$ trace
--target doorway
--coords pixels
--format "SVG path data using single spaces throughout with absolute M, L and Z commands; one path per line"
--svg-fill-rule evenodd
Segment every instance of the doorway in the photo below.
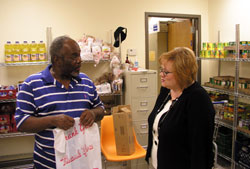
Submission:
M 196 56 L 198 57 L 201 46 L 200 47 L 201 41 L 201 15 L 174 14 L 164 13 L 157 13 L 145 12 L 145 45 L 146 55 L 145 61 L 146 69 L 149 69 L 158 71 L 160 66 L 158 62 L 159 56 L 164 52 L 170 51 L 176 47 L 184 46 L 189 48 L 194 51 Z M 200 82 L 201 73 L 201 66 L 200 61 L 198 61 L 199 69 L 197 76 L 197 81 Z M 158 78 L 158 91 L 160 91 L 161 84 L 159 75 Z

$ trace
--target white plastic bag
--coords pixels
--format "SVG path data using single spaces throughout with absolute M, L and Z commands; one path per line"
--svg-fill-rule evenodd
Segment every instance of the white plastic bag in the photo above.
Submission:
M 56 161 L 56 165 L 57 169 L 102 169 L 101 155 L 100 146 L 100 139 L 99 130 L 97 125 L 95 122 L 92 126 L 88 128 L 83 127 L 80 123 L 80 119 L 75 117 L 75 125 L 71 128 L 65 131 L 57 128 L 53 130 L 55 140 L 54 144 Z

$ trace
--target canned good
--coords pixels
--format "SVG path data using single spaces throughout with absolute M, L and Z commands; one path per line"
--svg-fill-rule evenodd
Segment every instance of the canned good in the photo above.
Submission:
M 205 58 L 210 58 L 211 56 L 211 51 L 205 50 Z
M 228 111 L 230 112 L 234 112 L 234 105 L 232 104 L 228 104 Z
M 243 126 L 243 120 L 240 120 L 238 126 L 242 128 Z
M 210 50 L 210 58 L 215 58 L 215 51 L 214 50 Z
M 209 79 L 209 82 L 212 84 L 214 84 L 214 80 L 211 76 Z
M 207 50 L 207 42 L 203 42 L 202 44 L 203 48 L 203 50 Z
M 228 115 L 228 113 L 226 112 L 224 112 L 224 119 L 227 119 Z
M 218 50 L 215 50 L 214 53 L 214 57 L 216 58 L 220 58 L 220 55 Z
M 224 86 L 226 86 L 226 81 L 221 81 L 221 85 Z
M 234 81 L 230 81 L 230 87 L 233 88 L 234 86 Z
M 213 43 L 207 43 L 207 50 L 213 50 Z
M 244 105 L 240 104 L 239 103 L 238 109 L 238 113 L 242 113 L 246 111 L 246 107 Z
M 225 54 L 224 50 L 218 50 L 219 56 L 219 58 L 225 58 L 225 55 L 223 54 Z
M 229 42 L 229 46 L 235 46 L 236 43 L 234 42 Z
M 219 50 L 223 50 L 224 46 L 223 47 L 223 43 L 218 43 L 217 48 Z
M 224 50 L 224 58 L 225 58 L 229 57 L 229 53 L 228 50 Z
M 242 56 L 241 54 L 242 58 L 247 58 L 248 56 L 248 51 L 247 50 L 243 50 L 242 52 Z
M 200 57 L 204 58 L 205 56 L 205 52 L 206 51 L 202 50 L 200 52 Z
M 213 43 L 212 46 L 212 50 L 216 50 L 217 48 L 217 43 Z
M 248 42 L 246 41 L 240 41 L 240 44 L 244 46 L 248 45 Z
M 232 122 L 234 118 L 234 114 L 232 113 L 230 113 L 230 119 Z
M 239 83 L 239 88 L 242 89 L 247 89 L 247 83 Z
M 236 51 L 234 49 L 232 52 L 232 57 L 235 58 L 236 58 Z
M 224 42 L 223 45 L 225 47 L 229 46 L 229 42 Z

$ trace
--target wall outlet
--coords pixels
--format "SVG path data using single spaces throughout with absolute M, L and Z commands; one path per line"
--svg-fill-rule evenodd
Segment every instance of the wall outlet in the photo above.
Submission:
M 127 55 L 130 56 L 136 56 L 136 49 L 127 49 Z

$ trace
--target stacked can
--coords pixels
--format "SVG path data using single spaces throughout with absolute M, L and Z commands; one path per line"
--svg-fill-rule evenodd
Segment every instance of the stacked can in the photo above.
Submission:
M 202 49 L 200 53 L 200 57 L 209 58 L 224 58 L 225 56 L 224 48 L 225 44 L 223 43 L 212 43 L 204 42 L 202 45 L 203 48 Z
M 249 52 L 249 50 L 244 49 L 240 51 L 241 57 L 244 58 L 248 58 Z M 244 46 L 248 46 L 248 41 L 242 41 L 241 40 L 240 45 Z M 250 45 L 250 44 L 249 43 L 249 45 Z

